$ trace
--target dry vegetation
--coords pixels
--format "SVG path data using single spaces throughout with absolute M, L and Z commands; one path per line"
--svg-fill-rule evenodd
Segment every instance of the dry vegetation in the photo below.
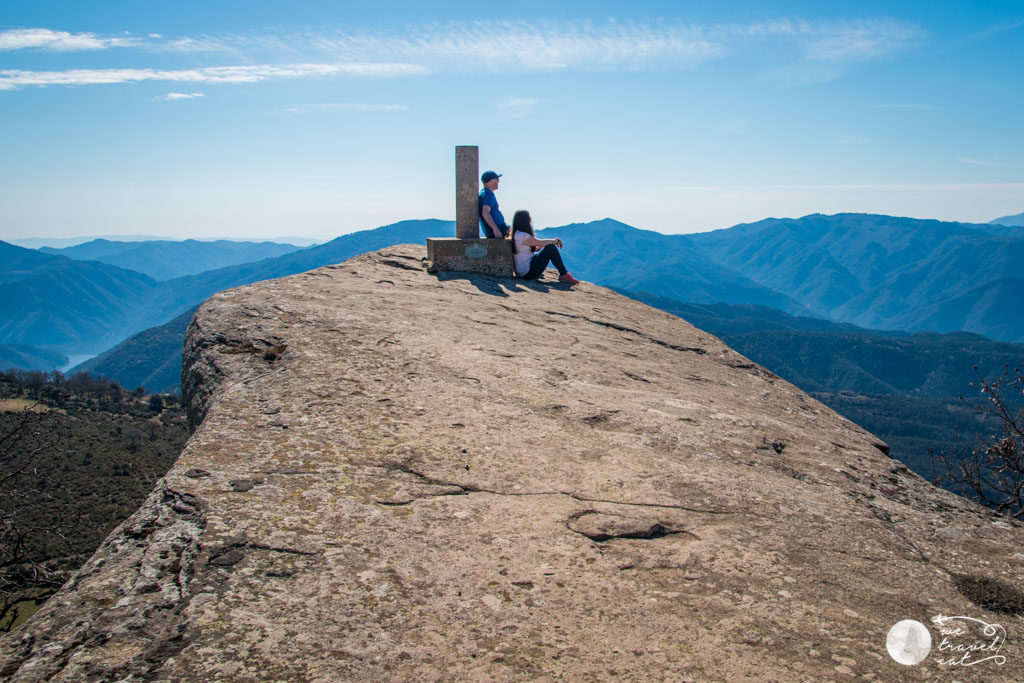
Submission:
M 176 458 L 187 436 L 186 419 L 176 396 L 127 392 L 108 378 L 10 370 L 0 375 L 0 632 L 16 627 L 68 578 L 93 551 L 112 528 L 132 513 Z

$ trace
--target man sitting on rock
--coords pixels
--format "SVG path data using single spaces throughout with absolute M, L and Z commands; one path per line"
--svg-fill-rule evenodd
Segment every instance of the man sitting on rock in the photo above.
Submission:
M 510 229 L 500 211 L 494 192 L 498 188 L 501 175 L 489 170 L 483 173 L 481 180 L 483 187 L 480 193 L 478 203 L 481 229 L 485 238 L 503 239 L 508 233 Z

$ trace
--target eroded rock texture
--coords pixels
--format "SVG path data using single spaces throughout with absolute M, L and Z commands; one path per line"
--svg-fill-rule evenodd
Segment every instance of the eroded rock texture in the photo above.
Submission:
M 198 311 L 187 338 L 184 385 L 197 429 L 176 465 L 136 515 L 114 532 L 78 576 L 25 627 L 0 643 L 2 674 L 12 680 L 666 680 L 951 680 L 1019 680 L 1024 677 L 1021 617 L 987 612 L 957 591 L 953 575 L 974 572 L 1021 586 L 1024 531 L 926 483 L 889 458 L 875 438 L 690 324 L 602 289 L 424 271 L 422 247 L 402 246 L 358 257 L 338 265 L 217 294 Z M 1006 627 L 1005 662 L 949 672 L 930 658 L 916 667 L 898 665 L 885 651 L 886 632 L 898 621 L 941 614 L 974 616 Z

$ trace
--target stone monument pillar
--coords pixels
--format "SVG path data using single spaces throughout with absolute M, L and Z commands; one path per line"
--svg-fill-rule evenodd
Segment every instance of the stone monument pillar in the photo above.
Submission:
M 479 191 L 479 148 L 475 146 L 455 146 L 456 174 L 456 236 L 463 239 L 479 237 L 478 195 Z
M 504 239 L 487 239 L 479 237 L 479 150 L 477 146 L 455 146 L 456 174 L 456 238 L 427 238 L 427 259 L 429 272 L 452 271 L 485 274 L 500 277 L 513 277 L 513 262 L 511 241 Z

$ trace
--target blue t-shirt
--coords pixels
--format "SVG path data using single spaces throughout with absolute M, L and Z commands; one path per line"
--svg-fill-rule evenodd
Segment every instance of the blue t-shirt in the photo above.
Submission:
M 503 216 L 499 210 L 497 199 L 493 191 L 485 187 L 480 192 L 478 203 L 478 211 L 480 215 L 480 230 L 485 237 L 491 237 L 491 232 L 490 228 L 483 219 L 483 206 L 490 206 L 490 214 L 495 224 L 503 234 L 507 233 L 508 229 Z

